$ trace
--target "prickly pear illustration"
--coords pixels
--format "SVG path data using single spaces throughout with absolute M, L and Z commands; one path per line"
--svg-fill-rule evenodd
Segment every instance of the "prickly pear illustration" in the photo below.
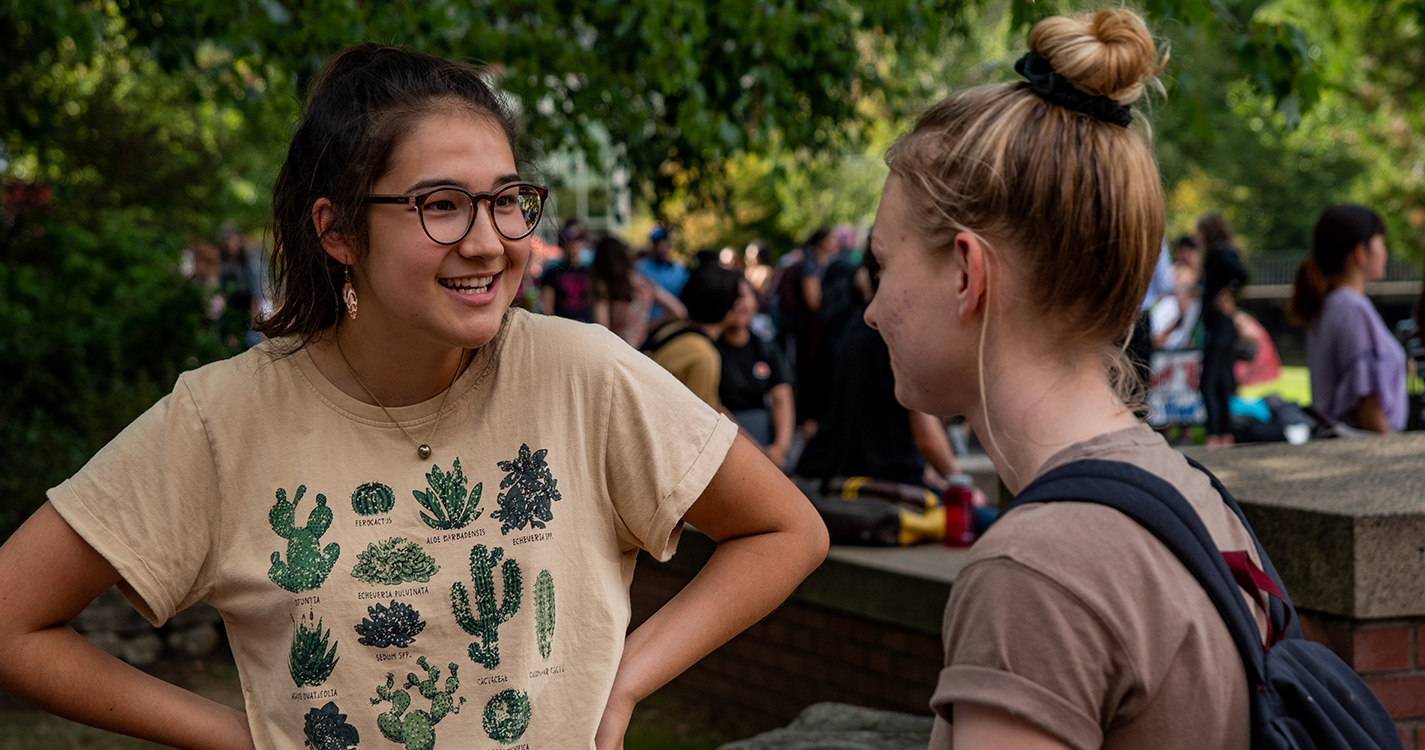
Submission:
M 477 639 L 468 646 L 471 660 L 492 670 L 499 666 L 498 627 L 512 617 L 520 608 L 522 592 L 522 575 L 518 563 L 512 559 L 504 560 L 501 570 L 503 586 L 503 603 L 497 606 L 492 573 L 503 557 L 504 549 L 497 547 L 492 550 L 477 544 L 471 549 L 470 566 L 475 607 L 474 612 L 464 586 L 460 581 L 453 584 L 451 590 L 452 603 L 456 620 L 465 631 Z
M 513 529 L 535 528 L 545 528 L 545 523 L 552 520 L 552 503 L 561 499 L 557 483 L 545 461 L 548 449 L 541 449 L 532 453 L 526 443 L 522 444 L 517 459 L 497 462 L 498 469 L 507 473 L 501 482 L 500 489 L 504 491 L 496 498 L 500 508 L 492 513 L 491 518 L 501 521 L 501 532 L 507 534 Z
M 466 481 L 458 457 L 454 462 L 452 470 L 448 473 L 442 471 L 434 464 L 431 471 L 426 475 L 430 491 L 413 491 L 416 500 L 433 515 L 422 512 L 421 517 L 425 524 L 434 529 L 446 530 L 463 528 L 472 521 L 479 518 L 483 511 L 476 508 L 480 500 L 483 485 L 479 483 L 467 494 Z
M 393 537 L 379 543 L 370 543 L 365 551 L 358 554 L 356 563 L 350 575 L 368 583 L 391 586 L 409 582 L 428 582 L 440 569 L 434 558 L 426 554 L 419 544 L 401 537 Z
M 289 657 L 289 672 L 297 686 L 317 686 L 322 684 L 330 675 L 339 659 L 336 655 L 338 643 L 331 643 L 328 649 L 331 630 L 322 631 L 322 620 L 316 620 L 313 612 L 295 624 Z
M 542 658 L 546 660 L 550 657 L 555 629 L 555 600 L 554 583 L 551 573 L 547 570 L 542 570 L 536 578 L 535 587 L 536 615 L 536 631 L 539 650 Z
M 359 734 L 357 729 L 346 722 L 347 714 L 340 713 L 340 709 L 332 702 L 328 702 L 319 709 L 312 709 L 306 714 L 304 731 L 306 738 L 304 745 L 315 750 L 355 750 L 359 742 Z
M 409 605 L 392 599 L 389 607 L 379 604 L 368 607 L 369 617 L 363 619 L 354 629 L 362 637 L 358 640 L 360 644 L 377 648 L 396 647 L 403 648 L 408 647 L 427 624 L 420 620 L 420 613 Z
M 289 504 L 285 489 L 279 488 L 276 492 L 276 502 L 269 512 L 269 523 L 273 531 L 287 540 L 287 562 L 282 562 L 280 552 L 273 552 L 268 577 L 279 586 L 294 593 L 317 588 L 323 584 L 339 556 L 340 546 L 334 542 L 319 549 L 319 539 L 332 524 L 333 514 L 323 494 L 317 494 L 315 508 L 309 513 L 305 527 L 295 526 L 296 508 L 306 490 L 305 485 L 300 485 L 294 498 Z
M 444 690 L 437 690 L 440 668 L 429 665 L 425 656 L 420 656 L 416 662 L 428 675 L 421 681 L 414 672 L 408 674 L 402 689 L 395 688 L 395 674 L 388 673 L 385 685 L 376 687 L 377 697 L 370 699 L 373 706 L 386 702 L 391 703 L 391 710 L 378 715 L 378 728 L 389 741 L 401 744 L 408 750 L 431 750 L 435 742 L 435 725 L 451 713 L 458 713 L 465 700 L 462 696 L 457 703 L 452 697 L 459 687 L 456 663 L 447 664 L 451 674 L 444 682 Z M 409 710 L 412 696 L 406 691 L 415 686 L 420 695 L 430 701 L 430 710 Z
M 512 689 L 507 689 L 493 696 L 487 703 L 483 713 L 482 726 L 489 737 L 505 745 L 511 744 L 520 739 L 528 727 L 531 714 L 531 707 L 526 693 Z
M 351 500 L 353 509 L 358 515 L 365 516 L 381 515 L 388 513 L 393 509 L 395 501 L 394 493 L 390 487 L 379 482 L 370 482 L 360 486 L 352 493 Z

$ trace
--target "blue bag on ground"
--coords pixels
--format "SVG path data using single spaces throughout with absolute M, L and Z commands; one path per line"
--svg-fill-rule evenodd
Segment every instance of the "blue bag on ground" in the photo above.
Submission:
M 1145 527 L 1177 556 L 1206 590 L 1225 622 L 1241 656 L 1252 688 L 1252 750 L 1401 749 L 1401 738 L 1390 716 L 1360 677 L 1324 645 L 1305 640 L 1281 581 L 1234 499 L 1212 474 L 1189 458 L 1194 467 L 1208 474 L 1215 488 L 1251 535 L 1262 563 L 1260 571 L 1244 571 L 1240 561 L 1246 553 L 1221 553 L 1189 502 L 1168 482 L 1135 466 L 1123 462 L 1087 460 L 1064 465 L 1035 480 L 1006 509 L 1030 503 L 1063 501 L 1096 503 L 1116 509 Z M 1251 592 L 1260 589 L 1270 594 L 1268 646 L 1263 647 L 1254 617 L 1238 586 Z

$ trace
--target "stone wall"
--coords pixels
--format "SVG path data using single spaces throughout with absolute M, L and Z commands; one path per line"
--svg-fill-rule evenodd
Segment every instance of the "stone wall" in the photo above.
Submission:
M 117 588 L 111 587 L 94 600 L 69 625 L 99 648 L 137 667 L 147 667 L 162 658 L 170 657 L 196 659 L 207 656 L 218 650 L 225 640 L 221 617 L 217 611 L 205 604 L 199 603 L 175 615 L 161 628 L 154 628 L 130 604 Z

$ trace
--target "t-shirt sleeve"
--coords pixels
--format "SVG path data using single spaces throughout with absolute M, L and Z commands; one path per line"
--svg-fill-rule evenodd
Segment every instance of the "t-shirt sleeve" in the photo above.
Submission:
M 1349 407 L 1346 413 L 1353 414 L 1354 405 L 1362 399 L 1373 394 L 1380 396 L 1391 387 L 1383 368 L 1373 318 L 1373 311 L 1354 305 L 1346 311 L 1341 324 L 1335 331 L 1333 349 L 1337 356 L 1335 371 L 1339 374 L 1339 379 L 1335 385 L 1332 403 Z
M 698 399 L 689 389 L 651 359 L 625 346 L 614 348 L 609 395 L 605 467 L 608 489 L 618 518 L 619 534 L 625 544 L 644 549 L 661 561 L 671 558 L 676 548 L 683 515 L 699 497 L 724 460 L 738 432 L 735 424 Z
M 202 419 L 184 378 L 180 378 L 173 392 L 145 412 L 99 452 L 73 477 L 48 492 L 49 502 L 81 537 L 115 567 L 122 577 L 121 590 L 141 614 L 156 626 L 211 592 L 213 564 L 218 543 L 220 505 L 216 466 Z
M 930 705 L 942 720 L 951 720 L 953 704 L 959 700 L 1003 709 L 1052 735 L 1076 750 L 1096 750 L 1103 742 L 1102 721 L 1123 693 L 1126 669 L 1121 662 L 1124 649 L 1105 621 L 1061 584 L 1028 567 L 1006 558 L 992 558 L 969 564 L 956 579 L 948 607 L 944 631 L 945 663 Z

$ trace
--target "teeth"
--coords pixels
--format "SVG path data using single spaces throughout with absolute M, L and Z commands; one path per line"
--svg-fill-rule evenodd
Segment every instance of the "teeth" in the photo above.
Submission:
M 440 282 L 443 286 L 462 293 L 469 293 L 478 294 L 486 292 L 493 280 L 493 276 L 453 279 L 442 279 Z

